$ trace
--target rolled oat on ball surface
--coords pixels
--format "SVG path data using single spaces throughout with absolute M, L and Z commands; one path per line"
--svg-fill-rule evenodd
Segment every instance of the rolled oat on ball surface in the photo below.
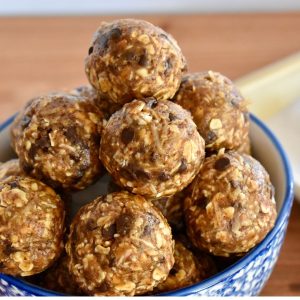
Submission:
M 199 173 L 191 184 L 190 193 L 186 198 L 184 204 L 187 230 L 191 240 L 195 246 L 212 254 L 218 256 L 242 255 L 260 242 L 273 227 L 276 219 L 276 205 L 274 197 L 274 189 L 270 181 L 269 175 L 261 164 L 251 156 L 232 151 L 225 153 L 221 150 L 218 154 L 207 158 L 206 159 Z
M 101 163 L 99 159 L 99 147 L 103 123 L 103 116 L 100 110 L 96 106 L 82 98 L 62 93 L 54 93 L 44 96 L 38 97 L 31 101 L 19 115 L 16 119 L 12 126 L 11 134 L 12 138 L 12 143 L 19 157 L 21 168 L 28 174 L 46 183 L 54 188 L 60 188 L 68 190 L 80 190 L 85 188 L 95 181 L 101 173 Z
M 237 150 L 242 145 L 246 143 L 249 135 L 249 115 L 247 107 L 247 102 L 240 93 L 232 81 L 220 73 L 211 71 L 193 73 L 185 75 L 182 79 L 180 87 L 173 100 L 184 108 L 190 111 L 197 126 L 200 135 L 204 138 L 207 152 L 217 152 L 221 148 Z
M 191 118 L 190 113 L 171 101 L 158 101 L 152 97 L 144 100 L 136 100 L 126 104 L 112 116 L 104 129 L 101 142 L 100 153 L 101 160 L 108 171 L 113 177 L 116 183 L 134 193 L 142 195 L 148 198 L 159 198 L 172 195 L 184 189 L 193 179 L 199 171 L 204 157 L 204 142 Z
M 64 204 L 60 197 L 52 189 L 41 182 L 29 177 L 19 176 L 12 176 L 0 182 L 0 272 L 3 273 L 16 276 L 30 276 L 41 272 L 50 267 L 60 255 L 63 249 L 64 217 L 65 219 Z
M 140 295 L 153 290 L 153 288 L 166 279 L 174 263 L 173 253 L 174 249 L 174 243 L 172 239 L 171 229 L 163 215 L 149 202 L 142 197 L 125 192 L 116 192 L 96 199 L 92 202 L 81 208 L 72 223 L 68 242 L 66 248 L 69 259 L 69 268 L 79 286 L 89 295 L 124 296 Z
M 95 33 L 85 61 L 85 68 L 87 76 L 92 86 L 99 91 L 101 96 L 119 104 L 124 104 L 134 99 L 146 98 L 151 96 L 155 97 L 159 100 L 166 100 L 172 98 L 179 87 L 182 74 L 186 69 L 186 61 L 176 41 L 168 33 L 148 22 L 142 20 L 126 19 L 121 19 L 109 23 L 103 22 Z

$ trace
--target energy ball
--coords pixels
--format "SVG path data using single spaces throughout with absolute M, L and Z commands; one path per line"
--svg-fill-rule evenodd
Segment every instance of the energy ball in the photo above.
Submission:
M 207 152 L 215 152 L 222 148 L 231 149 L 238 149 L 245 141 L 249 133 L 249 116 L 247 108 L 247 103 L 231 80 L 219 73 L 211 71 L 189 74 L 183 77 L 178 91 L 174 98 L 174 101 L 191 112 L 200 134 L 204 138 Z
M 174 255 L 175 261 L 174 265 L 169 274 L 166 280 L 158 285 L 154 290 L 156 293 L 161 292 L 165 292 L 174 290 L 189 286 L 198 282 L 206 278 L 204 275 L 205 271 L 201 267 L 198 260 L 190 250 L 188 250 L 181 242 L 177 241 L 175 243 L 175 248 Z
M 143 294 L 149 291 L 166 279 L 174 263 L 173 251 L 174 243 L 172 239 L 171 230 L 167 222 L 160 212 L 149 202 L 142 197 L 125 192 L 117 192 L 100 197 L 80 209 L 72 224 L 68 242 L 66 246 L 67 253 L 70 257 L 69 268 L 80 287 L 89 295 L 105 296 L 130 296 Z
M 180 84 L 181 77 L 186 68 L 186 62 L 177 43 L 171 36 L 161 29 L 145 21 L 129 19 L 122 19 L 107 23 L 102 23 L 94 35 L 92 43 L 88 51 L 88 55 L 85 61 L 85 68 L 88 79 L 94 88 L 98 90 L 101 96 L 119 104 L 124 104 L 134 99 L 138 99 L 155 96 L 158 100 L 166 100 L 172 98 L 178 89 Z
M 270 181 L 269 175 L 260 163 L 250 156 L 232 151 L 225 153 L 221 150 L 218 155 L 214 155 L 206 159 L 199 173 L 191 185 L 191 193 L 186 197 L 184 205 L 185 209 L 186 224 L 190 238 L 194 245 L 199 248 L 218 256 L 240 255 L 248 251 L 261 241 L 273 227 L 276 217 L 276 206 L 274 198 L 274 189 Z
M 64 206 L 60 197 L 49 187 L 37 180 L 27 177 L 18 177 L 14 176 L 6 179 L 0 182 L 0 273 L 3 273 L 16 276 L 30 276 L 41 272 L 48 268 L 61 254 L 63 247 L 64 219 Z
M 83 293 L 78 286 L 74 280 L 68 268 L 69 261 L 68 260 L 68 256 L 64 252 L 57 262 L 53 266 L 41 274 L 39 276 L 35 283 L 41 286 L 46 289 L 69 295 L 79 295 L 77 296 L 83 295 Z
M 13 159 L 3 163 L 0 162 L 0 181 L 3 180 L 8 177 L 13 176 L 19 176 L 23 174 L 23 173 L 20 168 L 18 159 Z
M 101 163 L 99 159 L 99 150 L 100 140 L 103 124 L 103 116 L 99 109 L 95 106 L 81 98 L 67 94 L 62 94 L 57 93 L 39 97 L 32 101 L 18 117 L 12 127 L 12 136 L 13 144 L 20 160 L 20 166 L 26 173 L 46 183 L 54 188 L 61 188 L 69 190 L 80 190 L 85 188 L 95 181 L 99 176 L 101 172 Z
M 197 131 L 196 127 L 189 113 L 178 105 L 168 101 L 157 101 L 153 98 L 149 98 L 143 101 L 137 100 L 124 105 L 122 109 L 112 115 L 103 132 L 100 149 L 100 157 L 105 167 L 113 177 L 116 183 L 134 193 L 142 195 L 148 198 L 159 198 L 173 195 L 186 187 L 193 179 L 200 169 L 204 156 L 204 141 Z
M 122 108 L 122 105 L 113 102 L 108 99 L 103 99 L 99 94 L 93 87 L 89 86 L 80 86 L 70 91 L 70 93 L 76 96 L 78 96 L 86 99 L 86 100 L 91 102 L 98 107 L 103 114 L 105 119 L 108 120 L 113 113 Z

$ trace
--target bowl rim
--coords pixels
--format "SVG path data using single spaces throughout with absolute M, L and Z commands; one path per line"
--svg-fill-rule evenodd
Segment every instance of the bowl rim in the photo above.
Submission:
M 283 171 L 285 175 L 286 186 L 283 203 L 273 228 L 263 240 L 255 247 L 247 253 L 244 257 L 215 275 L 196 284 L 170 292 L 163 293 L 160 295 L 169 296 L 183 296 L 189 294 L 193 294 L 197 292 L 208 288 L 215 285 L 223 280 L 223 279 L 232 275 L 250 263 L 262 249 L 266 247 L 276 234 L 278 230 L 286 220 L 286 216 L 289 215 L 293 200 L 293 176 L 291 167 L 286 153 L 278 139 L 268 127 L 257 117 L 250 113 L 250 119 L 259 127 L 260 127 L 270 140 L 278 152 L 283 166 Z M 0 273 L 0 280 L 2 279 L 22 290 L 26 292 L 36 294 L 34 295 L 49 296 L 64 296 L 65 294 L 48 290 L 26 282 L 24 280 L 16 278 L 12 276 L 6 275 Z M 17 114 L 15 114 L 0 125 L 0 132 L 7 128 L 14 120 Z

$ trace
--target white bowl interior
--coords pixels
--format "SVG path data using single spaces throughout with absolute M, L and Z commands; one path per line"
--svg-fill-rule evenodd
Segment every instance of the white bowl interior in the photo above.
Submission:
M 287 182 L 286 175 L 284 171 L 284 166 L 278 150 L 275 145 L 273 140 L 267 134 L 257 123 L 251 121 L 250 133 L 250 137 L 252 146 L 252 155 L 263 165 L 270 175 L 271 181 L 275 188 L 275 197 L 277 208 L 278 213 L 282 206 L 284 199 L 287 187 Z
M 284 171 L 284 166 L 277 148 L 276 146 L 270 137 L 259 124 L 252 120 L 251 121 L 251 126 L 250 131 L 253 154 L 254 157 L 259 160 L 269 173 L 273 184 L 275 188 L 275 197 L 278 211 L 280 210 L 283 203 L 287 184 Z M 109 175 L 105 175 L 97 182 L 84 191 L 78 192 L 73 194 L 73 200 L 72 215 L 74 215 L 81 206 L 89 202 L 99 196 L 107 193 L 107 191 L 109 180 Z M 9 126 L 0 132 L 0 161 L 3 162 L 15 156 L 10 146 Z

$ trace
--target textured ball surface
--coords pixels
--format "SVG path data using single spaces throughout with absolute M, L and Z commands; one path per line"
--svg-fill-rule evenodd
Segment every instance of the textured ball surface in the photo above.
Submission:
M 198 172 L 204 157 L 204 141 L 197 131 L 196 127 L 189 113 L 178 105 L 168 101 L 157 101 L 152 98 L 144 101 L 135 100 L 127 104 L 112 116 L 104 129 L 101 142 L 100 155 L 102 162 L 117 183 L 132 192 L 150 198 L 160 198 L 166 196 L 170 196 L 183 189 L 191 182 Z
M 233 83 L 226 77 L 219 73 L 211 71 L 189 74 L 183 77 L 181 83 L 180 87 L 174 98 L 174 101 L 191 112 L 193 119 L 197 126 L 199 133 L 205 140 L 206 150 L 210 152 L 217 152 L 220 148 L 232 149 L 236 150 L 244 144 L 247 143 L 247 139 L 249 134 L 249 116 L 247 108 L 247 103 Z
M 99 159 L 99 150 L 100 140 L 103 124 L 103 116 L 101 112 L 95 105 L 80 98 L 67 94 L 56 94 L 39 97 L 31 101 L 19 115 L 12 126 L 12 144 L 20 160 L 20 165 L 23 170 L 30 175 L 46 183 L 55 188 L 80 190 L 85 188 L 98 178 L 101 172 L 101 163 Z
M 66 249 L 69 256 L 69 268 L 80 287 L 90 295 L 109 295 L 113 296 L 124 295 L 139 295 L 150 291 L 167 277 L 174 263 L 173 251 L 174 247 L 170 228 L 167 222 L 160 212 L 149 202 L 142 197 L 125 192 L 117 192 L 99 198 L 81 208 L 73 221 Z
M 190 193 L 185 200 L 185 214 L 188 233 L 194 245 L 199 248 L 218 256 L 229 256 L 233 254 L 241 254 L 248 251 L 260 242 L 273 227 L 276 219 L 276 206 L 274 196 L 274 190 L 268 174 L 260 163 L 253 158 L 247 155 L 232 151 L 225 153 L 220 151 L 218 155 L 214 155 L 206 159 L 201 170 L 191 185 L 190 189 Z
M 63 248 L 64 218 L 64 205 L 60 197 L 49 187 L 37 180 L 27 177 L 20 177 L 12 176 L 0 182 L 0 272 L 3 273 L 18 276 L 30 276 L 42 272 L 52 264 L 59 256 Z
M 159 28 L 145 21 L 129 19 L 123 19 L 114 21 L 110 23 L 102 23 L 94 35 L 85 64 L 86 73 L 90 82 L 99 92 L 101 96 L 114 102 L 121 104 L 128 102 L 134 99 L 139 99 L 152 96 L 160 100 L 166 100 L 172 98 L 179 87 L 182 74 L 186 68 L 186 62 L 177 43 L 170 35 Z

